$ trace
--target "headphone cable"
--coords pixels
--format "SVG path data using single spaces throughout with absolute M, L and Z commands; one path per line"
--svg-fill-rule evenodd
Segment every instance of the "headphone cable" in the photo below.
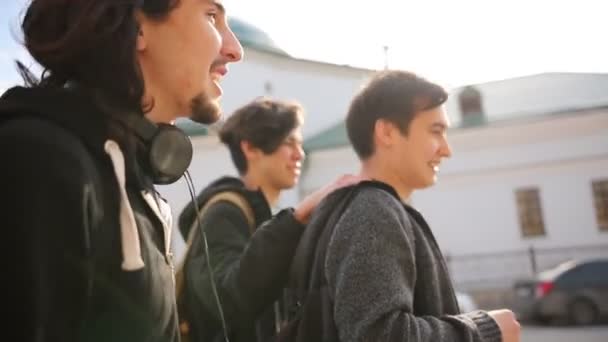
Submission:
M 200 218 L 198 214 L 198 208 L 195 197 L 196 192 L 189 172 L 185 171 L 184 175 L 190 194 L 192 201 L 193 207 L 196 212 L 195 218 L 200 231 L 202 235 L 205 255 L 207 267 L 209 270 L 212 289 L 213 294 L 218 308 L 219 313 L 224 336 L 224 341 L 229 342 L 227 328 L 223 310 L 220 298 L 217 290 L 216 283 L 210 260 L 210 255 L 208 243 L 206 234 L 201 222 Z

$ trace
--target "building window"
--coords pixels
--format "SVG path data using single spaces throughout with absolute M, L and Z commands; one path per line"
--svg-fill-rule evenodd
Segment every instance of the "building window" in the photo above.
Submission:
M 266 96 L 270 96 L 273 95 L 274 88 L 272 83 L 270 81 L 266 81 L 264 84 L 264 93 Z
M 529 237 L 544 236 L 545 232 L 539 190 L 538 188 L 523 188 L 515 190 L 519 220 L 523 237 Z
M 481 92 L 473 86 L 467 86 L 460 92 L 459 97 L 459 104 L 463 119 L 470 116 L 475 116 L 482 115 L 483 113 L 482 99 Z
M 478 89 L 472 86 L 465 86 L 459 94 L 458 98 L 461 115 L 461 124 L 465 126 L 472 126 L 484 124 L 486 121 L 484 113 L 482 95 Z
M 600 231 L 608 231 L 608 178 L 603 180 L 597 180 L 592 182 L 592 186 L 594 202 L 595 206 L 596 217 L 598 225 Z

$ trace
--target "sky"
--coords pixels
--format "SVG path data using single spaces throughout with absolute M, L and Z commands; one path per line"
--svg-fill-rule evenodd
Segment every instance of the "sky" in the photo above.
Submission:
M 389 68 L 411 70 L 448 87 L 485 82 L 546 72 L 571 72 L 608 73 L 608 53 L 606 17 L 608 2 L 603 0 L 391 0 L 222 0 L 229 14 L 250 22 L 268 33 L 280 47 L 295 57 L 380 70 L 388 63 Z M 2 0 L 0 6 L 0 90 L 19 80 L 15 71 L 13 59 L 17 58 L 32 63 L 15 39 L 18 34 L 19 14 L 26 0 Z

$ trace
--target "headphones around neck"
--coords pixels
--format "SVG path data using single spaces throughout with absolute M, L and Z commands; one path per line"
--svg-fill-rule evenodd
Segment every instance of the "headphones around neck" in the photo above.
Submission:
M 156 124 L 146 118 L 140 113 L 122 110 L 115 106 L 100 92 L 94 91 L 92 93 L 95 102 L 107 116 L 135 134 L 144 144 L 146 149 L 145 163 L 154 184 L 163 185 L 174 183 L 184 175 L 191 162 L 193 154 L 193 148 L 190 138 L 181 129 L 169 124 Z M 77 82 L 68 82 L 67 87 L 76 89 L 80 88 Z
M 137 136 L 144 144 L 146 148 L 146 162 L 154 183 L 162 185 L 170 184 L 176 182 L 185 173 L 191 162 L 193 154 L 193 147 L 190 139 L 181 129 L 169 124 L 155 124 L 144 117 L 134 113 L 123 113 L 119 115 L 113 115 L 112 118 L 119 122 L 124 126 L 134 132 Z

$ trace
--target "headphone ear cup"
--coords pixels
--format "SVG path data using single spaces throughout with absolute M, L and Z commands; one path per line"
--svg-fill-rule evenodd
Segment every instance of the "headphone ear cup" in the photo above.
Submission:
M 159 124 L 156 134 L 149 143 L 148 157 L 151 170 L 154 175 L 154 184 L 170 184 L 176 181 L 182 176 L 189 166 L 191 162 L 193 154 L 193 148 L 190 138 L 181 130 L 173 125 Z

